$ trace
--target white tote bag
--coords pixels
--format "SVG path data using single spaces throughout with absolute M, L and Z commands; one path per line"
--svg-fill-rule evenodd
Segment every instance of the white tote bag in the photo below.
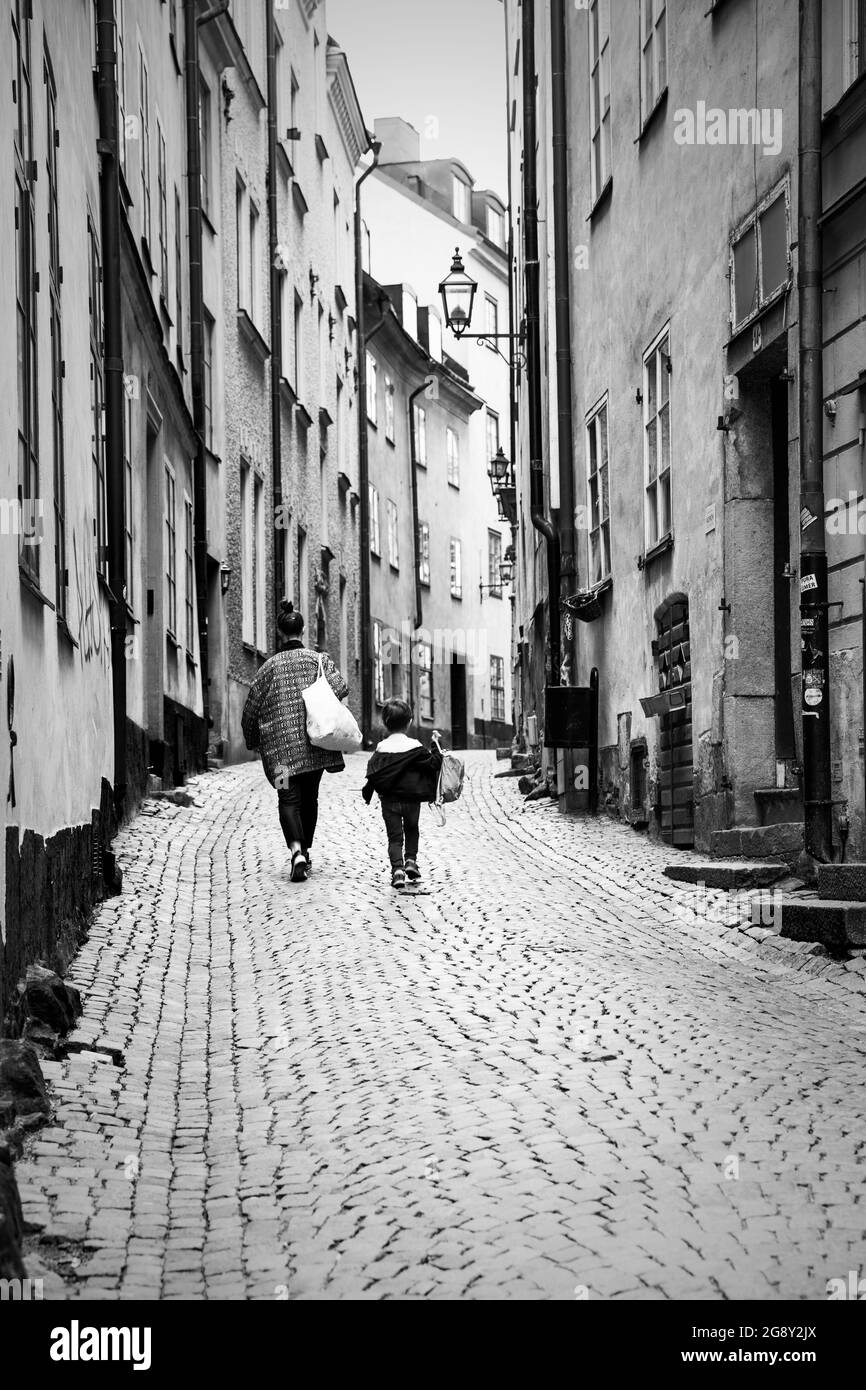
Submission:
M 323 671 L 323 654 L 319 655 L 318 678 L 313 684 L 302 692 L 307 714 L 307 734 L 311 744 L 330 751 L 341 752 L 355 752 L 362 746 L 362 735 L 359 727 L 351 712 L 336 696 Z

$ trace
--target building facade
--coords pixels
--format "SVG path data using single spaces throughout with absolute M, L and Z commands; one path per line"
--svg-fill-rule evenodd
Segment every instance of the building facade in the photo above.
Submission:
M 415 712 L 415 727 L 423 735 L 437 728 L 453 747 L 488 746 L 504 739 L 510 728 L 506 716 L 504 673 L 507 653 L 489 650 L 489 634 L 481 625 L 482 594 L 469 589 L 470 544 L 481 535 L 468 516 L 460 462 L 470 457 L 471 422 L 484 406 L 458 365 L 442 354 L 440 320 L 433 309 L 418 307 L 407 285 L 382 287 L 366 276 L 367 360 L 366 364 L 370 534 L 370 578 L 373 663 L 371 701 L 375 728 L 384 702 L 393 697 L 407 699 Z M 504 586 L 500 584 L 483 596 L 490 602 L 502 601 Z M 478 626 L 465 622 L 464 608 L 477 615 Z

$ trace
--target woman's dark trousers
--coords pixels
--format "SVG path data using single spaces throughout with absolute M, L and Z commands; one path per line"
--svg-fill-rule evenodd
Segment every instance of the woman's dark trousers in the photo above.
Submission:
M 313 843 L 318 817 L 318 795 L 323 769 L 291 776 L 286 787 L 278 789 L 279 814 L 281 827 L 288 846 L 297 841 L 306 855 Z

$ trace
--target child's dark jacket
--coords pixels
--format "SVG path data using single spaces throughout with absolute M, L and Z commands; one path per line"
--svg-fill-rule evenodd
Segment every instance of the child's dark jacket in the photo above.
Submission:
M 382 799 L 404 802 L 415 803 L 429 802 L 435 799 L 442 756 L 438 750 L 418 746 L 402 752 L 375 752 L 370 758 L 367 768 L 367 781 L 361 793 L 368 804 L 377 791 Z

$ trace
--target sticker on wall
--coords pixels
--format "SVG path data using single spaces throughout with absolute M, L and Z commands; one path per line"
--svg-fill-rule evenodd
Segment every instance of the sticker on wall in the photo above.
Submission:
M 800 581 L 800 591 L 814 590 L 818 588 L 817 576 L 814 574 L 802 574 Z
M 802 506 L 800 513 L 800 517 L 801 531 L 804 531 L 818 519 L 816 514 L 812 513 L 808 506 Z

